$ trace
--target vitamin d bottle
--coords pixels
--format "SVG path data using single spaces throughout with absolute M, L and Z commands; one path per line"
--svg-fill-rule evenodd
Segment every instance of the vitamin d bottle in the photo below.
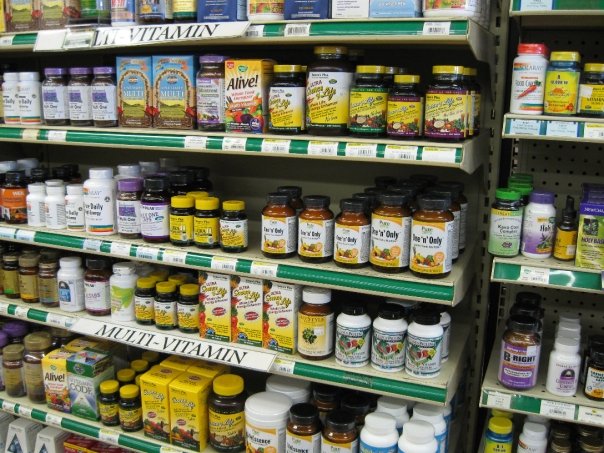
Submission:
M 192 244 L 193 240 L 193 227 L 194 205 L 194 199 L 185 195 L 180 195 L 171 197 L 170 222 L 170 241 L 173 245 L 180 246 L 187 246 Z

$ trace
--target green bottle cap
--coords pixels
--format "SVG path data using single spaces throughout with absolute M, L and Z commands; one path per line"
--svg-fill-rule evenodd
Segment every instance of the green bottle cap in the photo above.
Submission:
M 521 197 L 521 195 L 518 191 L 507 188 L 498 188 L 500 189 L 496 189 L 496 198 L 498 199 L 510 201 L 519 201 Z

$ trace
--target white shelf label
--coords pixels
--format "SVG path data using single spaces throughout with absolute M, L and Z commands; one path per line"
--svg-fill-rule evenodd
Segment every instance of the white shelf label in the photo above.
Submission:
M 288 154 L 290 146 L 291 140 L 273 139 L 263 139 L 261 147 L 261 152 L 268 153 L 284 154 Z
M 552 137 L 563 137 L 576 138 L 578 134 L 578 127 L 579 123 L 570 121 L 551 121 L 546 123 L 546 135 Z
M 68 30 L 65 36 L 63 44 L 63 49 L 71 50 L 72 49 L 81 49 L 90 48 L 94 40 L 95 35 L 96 31 L 92 30 L 74 31 Z
M 277 277 L 278 264 L 266 263 L 253 261 L 251 265 L 250 272 L 251 274 L 265 278 L 272 278 Z
M 202 136 L 186 136 L 184 142 L 184 148 L 189 149 L 198 149 L 203 150 L 207 149 L 207 143 L 208 137 Z
M 15 238 L 16 228 L 8 227 L 0 227 L 0 239 L 11 239 L 11 240 Z
M 211 258 L 211 268 L 215 270 L 231 272 L 235 272 L 236 270 L 237 259 L 233 258 L 218 257 L 216 256 Z
M 376 158 L 377 154 L 377 144 L 365 143 L 346 143 L 345 155 L 348 157 Z
M 15 410 L 16 403 L 4 400 L 3 399 L 2 406 L 2 410 L 9 412 L 16 413 Z
M 9 303 L 3 302 L 0 301 L 0 315 L 7 315 L 8 313 Z
M 15 317 L 21 319 L 26 320 L 28 319 L 27 315 L 29 311 L 29 307 L 17 306 L 15 308 Z
M 456 148 L 432 147 L 424 147 L 422 153 L 422 161 L 434 162 L 455 163 L 456 153 Z
M 245 36 L 249 38 L 259 38 L 263 37 L 264 31 L 264 25 L 250 25 L 246 31 Z
M 119 445 L 119 437 L 120 433 L 106 428 L 100 428 L 99 430 L 99 434 L 98 439 L 104 442 L 106 442 L 116 446 Z
M 27 406 L 19 405 L 19 407 L 18 412 L 20 416 L 25 416 L 23 417 L 31 418 L 32 410 L 32 408 Z
M 285 359 L 278 357 L 274 359 L 272 370 L 275 372 L 285 374 L 289 374 L 294 375 L 295 363 L 293 360 Z
M 559 402 L 555 401 L 543 400 L 542 399 L 540 407 L 540 415 L 550 418 L 564 419 L 567 420 L 574 421 L 575 413 L 575 405 L 573 404 Z
M 48 313 L 45 321 L 49 324 L 63 329 L 71 327 L 75 319 L 60 314 L 54 313 Z
M 61 426 L 62 417 L 51 413 L 47 413 L 46 415 L 45 422 L 47 425 L 55 426 L 60 428 Z
M 8 36 L 1 36 L 0 39 L 0 47 L 7 47 L 12 46 L 13 38 L 14 40 L 14 35 L 10 35 Z
M 507 410 L 511 408 L 512 395 L 489 391 L 487 398 L 487 406 L 489 407 Z
M 165 446 L 165 445 L 160 447 L 160 453 L 183 453 L 182 450 L 180 450 L 176 448 L 169 446 Z
M 549 284 L 549 280 L 550 268 L 541 268 L 525 266 L 521 266 L 520 275 L 518 281 L 529 283 L 546 285 Z
M 248 138 L 234 137 L 224 137 L 222 143 L 222 151 L 245 151 L 246 143 Z
M 110 245 L 110 252 L 112 255 L 116 255 L 125 257 L 130 258 L 130 253 L 131 245 L 126 243 L 114 242 L 113 241 Z
M 155 248 L 143 246 L 138 245 L 136 252 L 136 257 L 142 259 L 154 260 L 158 260 L 159 250 L 158 248 Z
M 31 230 L 26 230 L 20 229 L 16 231 L 15 239 L 30 242 L 34 242 L 34 240 L 36 232 Z
M 520 135 L 539 136 L 540 132 L 541 122 L 538 120 L 512 119 L 510 121 L 509 133 L 513 135 Z
M 553 9 L 553 0 L 520 0 L 520 11 L 545 11 Z
M 425 35 L 449 35 L 450 33 L 451 22 L 424 22 L 422 34 Z
M 581 406 L 578 408 L 577 421 L 580 423 L 587 423 L 604 426 L 604 410 L 590 407 L 585 407 Z
M 417 146 L 386 145 L 385 150 L 384 157 L 387 159 L 410 160 L 417 160 L 418 148 Z
M 55 51 L 62 50 L 63 43 L 68 29 L 58 29 L 56 30 L 42 30 L 38 31 L 34 48 L 34 52 L 43 51 Z
M 591 139 L 604 139 L 604 123 L 585 123 L 583 137 Z
M 289 23 L 285 25 L 284 33 L 284 37 L 297 37 L 310 36 L 311 23 Z
M 168 250 L 163 250 L 162 261 L 165 263 L 180 265 L 185 264 L 187 253 L 186 251 Z
M 22 139 L 25 140 L 29 140 L 34 141 L 38 140 L 39 130 L 35 129 L 24 129 L 22 132 Z
M 310 141 L 308 144 L 307 151 L 308 155 L 333 156 L 337 156 L 338 148 L 338 142 L 316 141 Z
M 99 252 L 101 248 L 102 240 L 96 239 L 86 238 L 84 241 L 83 245 L 83 249 L 85 250 Z
M 53 142 L 66 142 L 67 131 L 63 130 L 51 130 L 47 132 L 47 140 Z

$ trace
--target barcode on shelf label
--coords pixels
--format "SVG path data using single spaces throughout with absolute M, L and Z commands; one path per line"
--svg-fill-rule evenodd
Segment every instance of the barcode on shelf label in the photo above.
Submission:
M 98 252 L 101 248 L 102 240 L 96 239 L 92 239 L 88 238 L 84 240 L 83 245 L 83 249 L 85 250 Z
M 222 143 L 222 151 L 245 151 L 246 146 L 247 138 L 233 137 L 224 137 Z
M 184 148 L 189 149 L 198 149 L 203 150 L 207 149 L 207 142 L 208 138 L 204 136 L 186 136 L 184 142 Z
M 61 425 L 62 417 L 54 414 L 48 413 L 47 412 L 45 419 L 45 424 L 57 427 L 61 427 Z
M 24 129 L 22 132 L 22 139 L 25 140 L 29 140 L 34 141 L 38 139 L 39 131 L 40 130 L 34 129 Z
M 180 265 L 185 264 L 187 255 L 187 251 L 168 250 L 164 250 L 162 256 L 162 262 Z
M 0 239 L 11 239 L 11 240 L 15 238 L 15 234 L 17 230 L 15 228 L 7 227 L 0 227 Z
M 159 251 L 159 249 L 155 248 L 142 246 L 138 246 L 136 252 L 136 257 L 141 259 L 156 260 L 158 259 Z
M 269 139 L 263 139 L 261 147 L 261 152 L 270 153 L 286 154 L 289 153 L 290 146 L 291 140 Z
M 425 35 L 450 35 L 451 22 L 424 22 L 422 34 Z
M 511 119 L 510 122 L 509 133 L 513 135 L 523 135 L 536 136 L 540 135 L 541 123 L 539 120 L 512 119 Z
M 365 143 L 346 143 L 345 155 L 348 157 L 376 158 L 377 154 L 377 144 Z
M 577 137 L 578 127 L 579 123 L 570 121 L 551 121 L 546 124 L 546 135 L 552 137 L 566 137 L 575 138 Z
M 110 246 L 110 253 L 113 255 L 121 256 L 130 258 L 130 255 L 131 245 L 126 243 L 114 242 L 112 242 Z
M 16 413 L 15 410 L 16 403 L 11 402 L 9 401 L 3 400 L 2 403 L 2 410 L 9 412 Z
M 581 406 L 578 408 L 577 421 L 580 423 L 587 423 L 591 424 L 604 426 L 604 410 L 590 407 L 585 407 Z
M 285 37 L 295 37 L 310 36 L 311 23 L 289 23 L 285 25 L 284 34 Z
M 55 313 L 48 313 L 46 318 L 46 322 L 51 325 L 61 328 L 69 328 L 73 324 L 74 320 L 73 318 L 65 316 Z
M 246 32 L 245 36 L 249 38 L 254 38 L 263 37 L 264 31 L 264 25 L 250 25 L 246 31 Z
M 547 11 L 553 9 L 553 0 L 520 0 L 520 11 Z
M 22 416 L 29 418 L 31 418 L 32 410 L 32 408 L 30 407 L 24 406 L 20 404 L 18 410 L 19 415 Z
M 422 161 L 432 162 L 455 163 L 456 159 L 456 148 L 432 147 L 424 147 L 422 151 Z
M 30 242 L 34 242 L 34 238 L 36 233 L 35 231 L 19 229 L 16 232 L 15 238 L 18 240 L 26 241 Z
M 548 418 L 554 418 L 574 421 L 575 417 L 575 404 L 564 403 L 556 401 L 542 400 L 540 406 L 540 415 L 544 416 Z
M 498 393 L 500 392 L 493 392 L 489 391 L 487 398 L 487 406 L 493 408 L 506 409 L 510 409 L 511 407 L 512 396 L 508 394 Z
M 10 35 L 8 36 L 1 36 L 0 39 L 0 47 L 11 46 L 14 38 L 14 35 Z
M 217 257 L 212 257 L 211 262 L 211 269 L 218 270 L 230 272 L 235 272 L 236 270 L 237 259 L 233 258 Z
M 8 309 L 10 304 L 4 302 L 0 302 L 0 315 L 7 315 L 8 313 Z
M 26 307 L 19 306 L 15 307 L 15 317 L 20 319 L 27 320 L 28 316 L 29 308 L 27 307 Z
M 98 439 L 104 442 L 106 442 L 114 445 L 118 445 L 119 443 L 119 432 L 116 432 L 112 430 L 105 428 L 100 428 L 99 430 L 99 434 Z
M 266 263 L 253 261 L 251 265 L 250 273 L 257 276 L 268 278 L 272 278 L 277 277 L 278 268 L 278 264 Z
M 66 139 L 67 131 L 63 130 L 51 130 L 47 132 L 47 139 L 48 141 L 57 142 L 66 142 Z
M 549 284 L 549 280 L 550 268 L 541 268 L 525 266 L 521 266 L 518 281 L 535 284 L 541 284 L 545 285 Z
M 415 146 L 386 145 L 385 150 L 384 157 L 387 159 L 410 160 L 417 160 L 418 148 L 419 147 Z
M 292 360 L 276 357 L 273 363 L 272 368 L 273 372 L 284 374 L 294 374 L 295 362 Z
M 338 143 L 336 142 L 314 141 L 310 141 L 308 144 L 307 151 L 308 155 L 333 156 L 337 156 L 338 150 Z
M 583 137 L 593 139 L 604 139 L 604 123 L 585 123 L 584 128 Z

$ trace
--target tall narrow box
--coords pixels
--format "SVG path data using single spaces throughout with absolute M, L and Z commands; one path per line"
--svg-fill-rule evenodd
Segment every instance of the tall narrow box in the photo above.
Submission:
M 6 452 L 12 452 L 33 453 L 34 451 L 37 433 L 41 431 L 45 426 L 41 424 L 27 419 L 18 418 L 9 424 L 6 440 Z
M 149 128 L 153 126 L 153 92 L 152 85 L 153 81 L 152 62 L 151 57 L 117 57 L 116 61 L 117 71 L 117 102 L 119 126 L 124 127 Z
M 61 348 L 52 351 L 42 359 L 42 366 L 47 406 L 52 409 L 67 413 L 71 412 L 71 402 L 67 376 L 67 360 L 73 353 Z
M 231 276 L 232 295 L 231 302 L 231 317 L 232 315 L 231 338 L 232 342 L 255 346 L 262 346 L 263 304 L 263 283 L 261 279 L 237 276 Z
M 182 373 L 166 366 L 157 365 L 141 376 L 140 381 L 142 406 L 144 430 L 145 436 L 165 442 L 170 442 L 170 414 L 169 383 Z
M 7 436 L 10 423 L 14 421 L 15 417 L 5 412 L 0 412 L 0 452 L 5 452 L 7 444 Z
M 243 21 L 247 20 L 247 2 L 244 0 L 200 0 L 198 3 L 198 22 L 220 22 Z
M 275 351 L 290 354 L 295 354 L 297 347 L 297 315 L 301 300 L 302 287 L 298 285 L 264 280 L 263 313 L 263 347 Z
M 231 281 L 229 276 L 212 272 L 200 271 L 199 276 L 200 294 L 199 296 L 200 336 L 207 339 L 230 342 L 231 338 Z

